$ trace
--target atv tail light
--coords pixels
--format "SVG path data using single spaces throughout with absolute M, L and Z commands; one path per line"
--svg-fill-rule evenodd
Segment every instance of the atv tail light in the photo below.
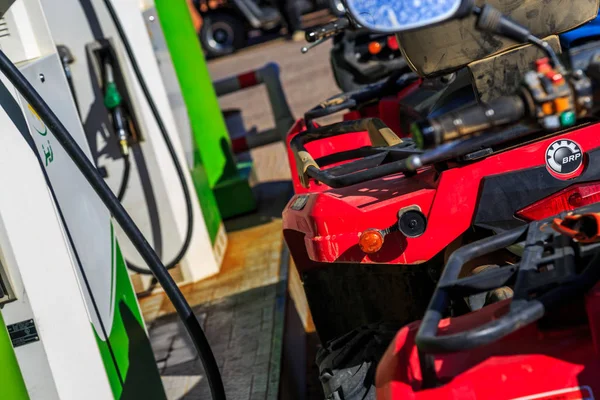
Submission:
M 390 35 L 392 36 L 388 36 L 387 40 L 387 44 L 390 49 L 394 51 L 398 50 L 399 49 L 399 45 L 397 39 L 395 35 Z
M 577 184 L 562 190 L 548 197 L 538 201 L 524 208 L 516 213 L 517 216 L 528 221 L 539 220 L 558 214 L 564 211 L 568 211 L 600 201 L 600 182 L 590 182 L 592 183 Z
M 384 240 L 384 235 L 379 230 L 375 229 L 367 229 L 360 235 L 359 242 L 359 246 L 364 253 L 371 254 L 378 252 L 382 248 Z
M 382 44 L 377 41 L 374 41 L 369 43 L 368 48 L 370 54 L 375 55 L 381 52 L 382 48 Z

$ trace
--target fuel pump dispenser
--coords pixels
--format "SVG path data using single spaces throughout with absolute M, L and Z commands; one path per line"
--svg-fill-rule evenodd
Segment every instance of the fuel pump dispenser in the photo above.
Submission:
M 226 245 L 226 235 L 220 219 L 212 241 L 208 232 L 207 225 L 185 161 L 185 155 L 143 19 L 134 0 L 112 2 L 108 0 L 61 0 L 58 8 L 55 0 L 40 0 L 53 39 L 69 57 L 62 57 L 66 75 L 70 77 L 72 92 L 76 100 L 94 162 L 115 194 L 122 200 L 123 204 L 168 268 L 181 266 L 182 281 L 196 281 L 218 272 Z M 127 264 L 133 271 L 148 274 L 148 269 L 120 228 L 116 228 Z M 144 282 L 146 288 L 150 281 L 149 277 Z
M 44 14 L 51 2 L 40 0 L 0 0 L 0 124 L 3 132 L 0 136 L 0 183 L 4 194 L 0 198 L 0 330 L 1 399 L 166 399 L 165 394 L 112 222 L 116 222 L 166 291 L 200 355 L 214 400 L 226 398 L 215 360 L 199 322 L 166 268 L 100 174 L 88 137 L 82 126 L 62 63 L 65 53 L 59 55 Z M 111 102 L 107 101 L 112 111 L 121 104 L 113 92 Z M 54 6 L 63 10 L 64 2 L 56 0 Z M 76 86 L 78 96 L 85 94 L 83 87 Z M 128 134 L 133 131 L 131 123 L 124 126 Z M 108 67 L 102 72 L 111 75 Z
M 3 323 L 0 327 L 0 355 L 2 367 L 1 399 L 99 399 L 136 397 L 164 399 L 165 395 L 144 324 L 111 221 L 111 215 L 53 134 L 53 128 L 47 125 L 33 107 L 2 75 L 0 81 L 0 123 L 3 133 L 0 137 L 0 181 L 4 194 L 0 199 L 0 304 Z M 70 94 L 69 86 L 38 0 L 2 0 L 0 10 L 8 10 L 2 17 L 1 48 L 69 130 L 73 138 L 91 160 L 92 155 Z

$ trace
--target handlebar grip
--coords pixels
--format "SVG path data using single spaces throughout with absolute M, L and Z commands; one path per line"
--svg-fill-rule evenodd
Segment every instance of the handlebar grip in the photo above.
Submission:
M 525 114 L 526 110 L 525 103 L 521 97 L 517 96 L 500 97 L 487 105 L 478 105 L 454 112 L 448 113 L 440 117 L 416 122 L 411 128 L 413 138 L 419 148 L 435 147 L 444 143 L 477 135 L 488 129 L 507 124 L 518 122 Z
M 332 35 L 336 33 L 349 27 L 350 23 L 348 18 L 343 17 L 338 19 L 324 25 L 311 29 L 306 30 L 305 37 L 306 41 L 311 43 Z

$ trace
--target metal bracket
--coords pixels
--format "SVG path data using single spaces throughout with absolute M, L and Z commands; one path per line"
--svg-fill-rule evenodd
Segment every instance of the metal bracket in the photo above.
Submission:
M 0 308 L 5 304 L 17 300 L 11 281 L 9 274 L 1 260 L 0 262 Z

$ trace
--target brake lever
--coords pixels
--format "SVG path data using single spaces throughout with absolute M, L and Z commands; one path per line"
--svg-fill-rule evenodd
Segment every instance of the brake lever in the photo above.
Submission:
M 324 37 L 326 38 L 322 38 L 314 42 L 308 46 L 305 46 L 301 48 L 301 52 L 302 54 L 306 54 L 308 51 L 317 46 L 323 43 L 329 39 L 329 37 Z

